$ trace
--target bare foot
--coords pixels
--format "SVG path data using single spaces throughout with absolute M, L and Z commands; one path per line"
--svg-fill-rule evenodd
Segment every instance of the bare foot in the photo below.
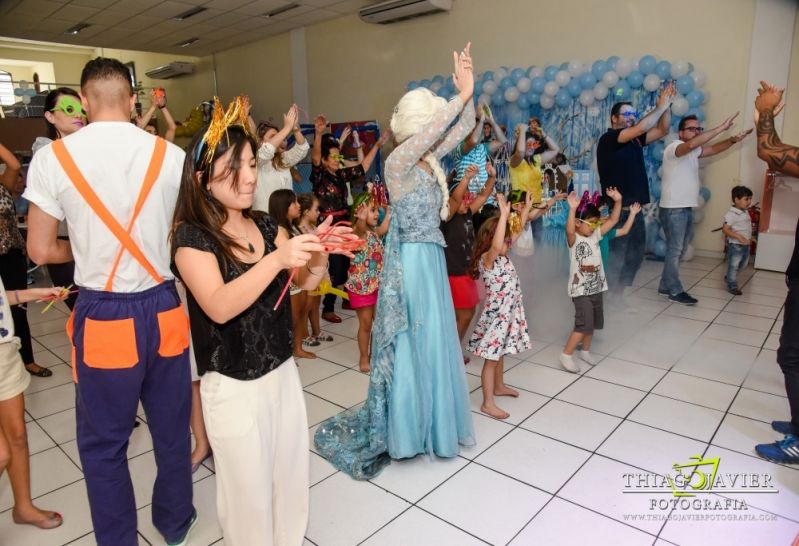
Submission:
M 195 448 L 191 455 L 191 459 L 192 467 L 201 463 L 205 460 L 210 457 L 211 453 L 211 449 L 209 445 L 202 449 L 198 449 L 195 445 Z
M 368 358 L 364 359 L 362 358 L 360 359 L 359 360 L 359 370 L 364 373 L 369 373 L 370 371 L 370 363 Z
M 52 529 L 61 526 L 63 522 L 62 516 L 57 512 L 41 510 L 31 505 L 31 508 L 19 513 L 15 509 L 12 513 L 12 518 L 15 524 L 27 524 L 32 525 L 40 529 Z
M 317 358 L 317 355 L 314 353 L 306 351 L 302 349 L 296 349 L 293 354 L 294 358 L 315 359 Z
M 494 393 L 495 396 L 503 396 L 518 397 L 520 392 L 512 388 L 503 385 L 503 386 L 495 388 Z
M 481 412 L 498 419 L 506 419 L 509 417 L 509 413 L 508 413 L 494 405 L 490 405 L 482 404 L 481 407 Z

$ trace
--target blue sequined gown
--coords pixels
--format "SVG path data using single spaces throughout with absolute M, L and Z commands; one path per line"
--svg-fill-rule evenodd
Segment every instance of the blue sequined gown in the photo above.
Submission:
M 441 457 L 456 457 L 461 446 L 472 446 L 475 442 L 467 384 L 443 252 L 444 238 L 439 229 L 442 192 L 434 176 L 416 164 L 428 152 L 441 159 L 469 134 L 474 125 L 474 110 L 471 100 L 465 107 L 457 96 L 438 112 L 422 130 L 399 145 L 388 158 L 385 166 L 386 180 L 392 201 L 392 218 L 384 249 L 384 264 L 380 279 L 378 301 L 372 334 L 371 374 L 367 401 L 361 408 L 340 413 L 320 424 L 315 435 L 316 450 L 336 467 L 357 479 L 371 479 L 392 459 L 407 458 L 426 452 Z M 446 130 L 460 113 L 460 120 L 451 129 Z

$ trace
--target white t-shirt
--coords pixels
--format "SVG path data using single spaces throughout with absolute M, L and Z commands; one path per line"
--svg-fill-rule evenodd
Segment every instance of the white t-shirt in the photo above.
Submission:
M 660 203 L 660 208 L 674 208 L 697 207 L 700 185 L 698 171 L 699 167 L 698 161 L 703 149 L 699 147 L 680 157 L 676 157 L 676 148 L 685 142 L 678 139 L 667 146 L 664 151 L 662 166 L 662 187 Z
M 278 189 L 293 189 L 293 180 L 289 169 L 299 163 L 307 154 L 310 146 L 306 141 L 301 144 L 296 144 L 283 153 L 282 160 L 286 168 L 276 169 L 272 162 L 276 149 L 271 143 L 266 143 L 259 148 L 257 156 L 257 174 L 258 178 L 254 198 L 253 209 L 268 212 L 268 205 L 271 194 Z
M 127 227 L 155 147 L 156 137 L 127 122 L 95 122 L 61 140 L 84 177 L 105 206 L 123 227 Z M 59 220 L 66 218 L 72 250 L 76 264 L 74 278 L 78 286 L 96 290 L 103 290 L 120 243 L 85 201 L 63 170 L 52 149 L 51 144 L 34 154 L 27 178 L 27 187 L 23 196 L 51 216 Z M 168 239 L 180 182 L 185 153 L 177 146 L 167 142 L 167 149 L 160 173 L 131 232 L 131 237 L 163 279 L 175 278 L 170 269 L 170 245 Z M 155 286 L 156 282 L 126 250 L 122 256 L 113 285 L 114 292 L 139 292 Z
M 7 294 L 1 279 L 0 282 L 0 343 L 7 343 L 12 341 L 15 336 L 14 325 Z
M 741 210 L 734 206 L 732 206 L 724 216 L 724 224 L 729 225 L 732 231 L 742 235 L 748 239 L 751 239 L 752 235 L 752 226 L 751 219 L 747 210 Z M 738 239 L 727 237 L 728 242 L 736 244 L 742 244 Z
M 574 297 L 597 294 L 608 289 L 599 243 L 602 238 L 601 230 L 597 227 L 590 237 L 585 237 L 576 232 L 575 237 L 575 242 L 569 249 L 570 267 L 568 291 L 570 297 Z

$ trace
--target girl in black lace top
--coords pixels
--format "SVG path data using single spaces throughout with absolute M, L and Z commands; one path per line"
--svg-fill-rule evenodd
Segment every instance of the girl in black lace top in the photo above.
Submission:
M 276 304 L 288 279 L 288 269 L 299 268 L 294 281 L 302 289 L 314 289 L 327 268 L 327 256 L 317 234 L 305 234 L 290 239 L 278 233 L 277 224 L 267 215 L 251 210 L 256 182 L 255 140 L 239 125 L 229 126 L 213 152 L 207 152 L 210 130 L 200 133 L 187 155 L 176 209 L 172 237 L 173 267 L 186 286 L 194 349 L 201 381 L 200 389 L 205 422 L 215 459 L 218 513 L 228 545 L 274 544 L 301 545 L 307 522 L 309 457 L 306 413 L 299 375 L 292 357 L 291 307 L 289 297 Z

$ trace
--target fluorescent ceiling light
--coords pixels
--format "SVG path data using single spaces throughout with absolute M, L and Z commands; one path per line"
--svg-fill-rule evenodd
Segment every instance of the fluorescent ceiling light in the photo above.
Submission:
M 261 15 L 261 17 L 268 18 L 284 13 L 299 7 L 299 4 L 295 3 L 291 3 L 278 8 L 274 9 Z
M 182 48 L 190 46 L 199 40 L 199 38 L 197 37 L 193 37 L 182 42 L 175 44 L 176 47 L 180 47 Z
M 86 23 L 79 23 L 67 29 L 64 33 L 68 35 L 76 35 L 87 28 L 91 26 L 90 24 Z
M 198 6 L 173 17 L 173 20 L 179 21 L 183 21 L 207 10 L 207 8 L 201 7 Z

